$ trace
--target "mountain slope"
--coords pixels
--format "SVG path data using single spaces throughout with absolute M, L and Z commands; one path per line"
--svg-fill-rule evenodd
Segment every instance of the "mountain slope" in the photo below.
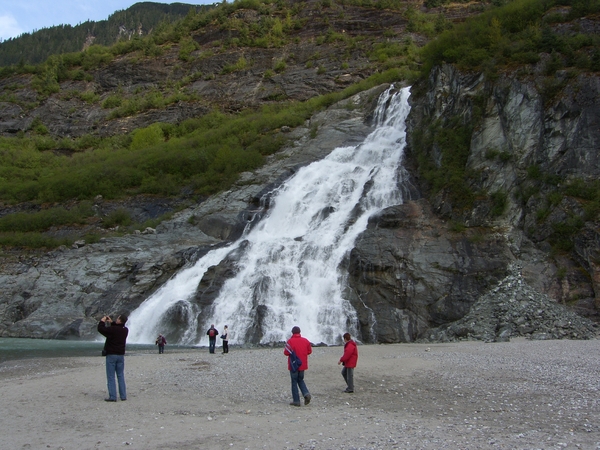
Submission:
M 135 37 L 148 35 L 158 26 L 164 23 L 172 23 L 180 20 L 188 14 L 190 10 L 199 11 L 208 10 L 214 6 L 201 6 L 182 3 L 167 4 L 150 2 L 139 2 L 124 10 L 117 11 L 109 16 L 107 20 L 95 21 L 87 21 L 75 26 L 65 24 L 42 29 L 0 42 L 0 67 L 21 64 L 38 64 L 44 62 L 49 56 L 82 51 L 93 44 L 109 46 L 121 39 L 129 40 Z

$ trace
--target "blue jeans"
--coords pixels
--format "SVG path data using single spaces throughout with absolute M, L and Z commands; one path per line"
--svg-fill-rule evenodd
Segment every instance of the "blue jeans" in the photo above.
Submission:
M 304 381 L 304 371 L 300 371 L 294 372 L 290 371 L 291 379 L 291 387 L 293 399 L 293 403 L 300 404 L 300 399 L 298 389 L 299 388 L 301 392 L 303 397 L 305 397 L 310 394 L 306 385 Z
M 106 356 L 106 369 L 108 393 L 109 393 L 109 399 L 116 400 L 117 396 L 115 380 L 115 373 L 118 381 L 119 395 L 121 400 L 127 400 L 125 379 L 124 376 L 124 355 L 117 355 L 111 354 Z
M 209 337 L 209 353 L 215 353 L 215 350 L 216 338 L 214 339 L 210 339 Z

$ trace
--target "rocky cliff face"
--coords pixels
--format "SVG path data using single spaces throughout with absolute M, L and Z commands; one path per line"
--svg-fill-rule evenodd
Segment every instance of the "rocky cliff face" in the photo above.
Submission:
M 462 318 L 485 293 L 509 273 L 508 267 L 514 262 L 521 264 L 524 283 L 582 314 L 596 319 L 598 311 L 598 221 L 585 214 L 585 200 L 560 188 L 581 180 L 593 181 L 598 178 L 600 137 L 597 77 L 583 75 L 569 82 L 556 98 L 545 97 L 534 80 L 527 81 L 508 75 L 488 83 L 481 74 L 462 74 L 450 65 L 436 69 L 424 85 L 416 86 L 411 115 L 407 164 L 419 178 L 419 158 L 428 158 L 440 165 L 441 153 L 435 144 L 425 148 L 415 140 L 415 130 L 434 130 L 429 126 L 435 122 L 442 128 L 474 121 L 476 107 L 483 105 L 483 112 L 471 135 L 467 164 L 471 189 L 481 197 L 469 209 L 456 204 L 447 191 L 434 192 L 424 178 L 417 182 L 426 193 L 427 198 L 413 199 L 400 206 L 388 209 L 372 221 L 353 251 L 349 263 L 349 296 L 358 312 L 364 340 L 374 342 L 411 341 L 428 335 L 427 330 Z M 487 192 L 505 193 L 506 204 L 501 214 L 492 214 Z M 569 229 L 571 246 L 558 246 L 556 231 L 569 220 L 580 225 Z M 531 329 L 512 327 L 509 334 L 531 334 Z M 478 335 L 474 332 L 463 334 L 462 338 Z M 498 336 L 507 330 L 497 329 Z

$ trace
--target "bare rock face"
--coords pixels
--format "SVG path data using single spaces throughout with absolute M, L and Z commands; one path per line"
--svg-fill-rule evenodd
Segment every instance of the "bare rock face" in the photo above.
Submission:
M 474 304 L 468 314 L 459 320 L 428 331 L 422 340 L 439 342 L 467 339 L 474 339 L 489 342 L 505 342 L 514 337 L 525 337 L 536 340 L 557 339 L 594 339 L 597 334 L 597 324 L 575 313 L 563 305 L 554 301 L 547 296 L 531 288 L 524 279 L 521 273 L 521 267 L 516 263 L 509 267 L 508 276 Z
M 480 310 L 497 310 L 483 306 L 495 296 L 486 294 L 509 273 L 513 263 L 518 263 L 525 284 L 548 301 L 568 304 L 570 309 L 561 308 L 569 318 L 573 311 L 591 318 L 598 318 L 598 221 L 585 215 L 585 201 L 550 183 L 532 181 L 530 174 L 539 171 L 548 179 L 559 179 L 566 184 L 576 179 L 597 181 L 600 167 L 597 145 L 600 140 L 599 80 L 595 76 L 582 76 L 567 85 L 553 102 L 543 97 L 535 80 L 527 82 L 505 75 L 491 84 L 480 74 L 464 74 L 449 65 L 433 71 L 427 83 L 413 88 L 407 164 L 428 200 L 421 199 L 388 209 L 372 220 L 350 256 L 348 297 L 358 312 L 362 339 L 367 342 L 409 342 L 421 338 L 440 340 L 456 338 L 497 339 L 480 330 L 457 333 L 449 323 L 464 323 L 476 304 Z M 435 145 L 424 149 L 415 142 L 414 130 L 426 130 L 434 122 L 446 127 L 453 123 L 468 124 L 476 118 L 476 107 L 483 109 L 481 119 L 473 129 L 467 163 L 473 192 L 505 192 L 507 205 L 502 214 L 493 216 L 488 198 L 476 199 L 472 208 L 460 207 L 445 190 L 431 195 L 428 184 L 418 177 L 418 158 L 427 157 L 439 164 L 443 155 Z M 583 318 L 574 329 L 551 330 L 547 322 L 531 324 L 532 330 L 544 330 L 544 336 L 589 338 L 593 333 Z M 584 224 L 578 229 L 571 229 L 571 251 L 556 251 L 556 231 L 570 221 Z M 562 201 L 550 203 L 547 195 L 562 195 Z M 518 335 L 519 327 L 513 326 L 504 335 Z M 548 208 L 544 220 L 540 220 L 541 208 Z M 538 323 L 547 316 L 537 314 Z M 528 190 L 537 193 L 526 198 Z M 501 153 L 503 158 L 489 157 Z
M 464 233 L 453 232 L 433 214 L 427 202 L 422 199 L 387 209 L 370 221 L 368 228 L 357 242 L 350 256 L 349 269 L 349 297 L 358 314 L 363 342 L 412 342 L 433 326 L 454 321 L 463 317 L 483 292 L 505 276 L 507 262 L 513 258 L 509 250 L 506 237 L 499 233 L 483 236 L 475 230 Z

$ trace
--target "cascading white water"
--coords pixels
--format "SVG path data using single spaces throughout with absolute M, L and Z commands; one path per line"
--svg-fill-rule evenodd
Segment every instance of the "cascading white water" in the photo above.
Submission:
M 210 252 L 194 266 L 181 272 L 131 314 L 129 325 L 131 342 L 153 342 L 164 314 L 175 303 L 183 301 L 194 313 L 182 343 L 196 335 L 198 313 L 188 301 L 208 267 L 217 264 L 243 241 L 247 243 L 238 262 L 236 275 L 225 282 L 203 326 L 213 323 L 219 328 L 228 324 L 231 336 L 230 343 L 243 343 L 250 333 L 262 342 L 282 341 L 288 338 L 293 325 L 301 326 L 302 334 L 314 342 L 337 343 L 344 332 L 356 333 L 356 314 L 348 301 L 342 297 L 346 276 L 339 266 L 353 247 L 356 239 L 366 228 L 369 217 L 385 208 L 403 202 L 398 177 L 405 144 L 405 120 L 410 109 L 408 103 L 409 87 L 395 93 L 391 87 L 380 98 L 375 116 L 376 129 L 359 146 L 338 148 L 325 158 L 301 169 L 273 194 L 269 213 L 256 226 L 230 247 Z M 203 336 L 197 344 L 207 344 L 207 338 Z M 258 324 L 260 328 L 258 334 L 254 331 Z
M 130 314 L 127 324 L 129 329 L 128 342 L 135 343 L 153 343 L 159 333 L 164 331 L 160 326 L 167 311 L 178 302 L 182 302 L 190 312 L 190 316 L 196 317 L 197 310 L 189 300 L 194 293 L 204 274 L 210 267 L 220 263 L 233 247 L 229 246 L 210 251 L 197 261 L 194 266 L 183 269 L 166 283 Z M 185 333 L 181 343 L 186 345 L 195 334 L 197 325 L 196 320 L 190 320 L 188 328 Z

